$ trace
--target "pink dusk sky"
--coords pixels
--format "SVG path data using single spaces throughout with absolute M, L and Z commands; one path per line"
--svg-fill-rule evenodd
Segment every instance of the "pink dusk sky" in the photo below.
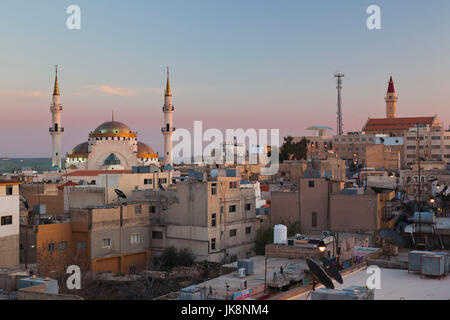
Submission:
M 430 116 L 436 114 L 447 128 L 450 123 L 449 93 L 450 45 L 445 31 L 450 29 L 450 2 L 437 0 L 433 6 L 400 0 L 395 2 L 380 1 L 383 29 L 371 31 L 366 28 L 366 10 L 371 1 L 358 1 L 344 6 L 332 1 L 323 1 L 320 5 L 307 2 L 286 0 L 282 7 L 274 1 L 230 1 L 225 3 L 197 1 L 171 1 L 152 3 L 137 0 L 132 6 L 123 1 L 79 1 L 83 18 L 81 30 L 68 30 L 65 25 L 67 1 L 54 2 L 45 0 L 38 2 L 4 0 L 0 6 L 0 34 L 2 38 L 0 89 L 0 157 L 51 157 L 51 138 L 48 131 L 51 121 L 50 105 L 54 78 L 54 64 L 60 65 L 59 77 L 63 115 L 63 153 L 69 152 L 76 145 L 87 140 L 89 132 L 105 121 L 110 121 L 112 109 L 117 121 L 123 122 L 138 133 L 138 138 L 162 154 L 163 142 L 161 130 L 163 119 L 162 109 L 166 66 L 171 66 L 171 84 L 175 108 L 174 127 L 192 130 L 194 120 L 202 120 L 204 128 L 280 129 L 280 136 L 311 134 L 304 129 L 315 124 L 336 128 L 336 83 L 333 75 L 337 70 L 345 73 L 343 84 L 343 115 L 345 131 L 360 131 L 367 119 L 385 116 L 385 98 L 389 77 L 392 73 L 398 98 L 397 116 Z M 399 16 L 406 4 L 409 8 L 408 15 Z

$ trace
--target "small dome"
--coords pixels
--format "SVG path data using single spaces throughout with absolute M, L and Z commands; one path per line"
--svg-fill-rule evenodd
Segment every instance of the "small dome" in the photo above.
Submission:
M 96 128 L 93 133 L 96 134 L 104 134 L 127 134 L 132 133 L 131 129 L 126 125 L 120 122 L 114 121 L 108 121 L 110 122 L 105 122 Z
M 156 154 L 153 149 L 144 143 L 140 142 L 138 142 L 138 155 L 155 154 Z
M 89 146 L 88 142 L 84 142 L 79 144 L 74 148 L 72 150 L 69 154 L 70 155 L 87 155 L 88 153 L 88 146 Z

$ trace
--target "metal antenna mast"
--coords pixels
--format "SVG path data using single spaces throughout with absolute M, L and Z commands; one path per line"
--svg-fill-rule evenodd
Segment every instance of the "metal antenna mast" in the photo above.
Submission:
M 345 75 L 342 73 L 338 72 L 335 74 L 335 78 L 337 78 L 338 101 L 337 106 L 337 135 L 343 135 L 343 127 L 342 108 L 341 92 L 342 86 L 342 79 Z

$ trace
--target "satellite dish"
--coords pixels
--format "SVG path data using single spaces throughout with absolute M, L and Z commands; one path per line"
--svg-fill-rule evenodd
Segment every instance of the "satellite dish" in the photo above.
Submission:
M 324 270 L 326 271 L 328 275 L 337 281 L 338 283 L 343 284 L 343 280 L 341 275 L 333 263 L 328 259 L 324 257 L 321 257 L 320 259 L 324 266 Z
M 311 258 L 306 260 L 309 270 L 312 274 L 314 279 L 313 282 L 313 290 L 315 290 L 315 281 L 316 281 L 322 284 L 327 288 L 330 289 L 335 289 L 334 285 L 332 281 L 329 277 L 326 271 L 322 268 L 318 262 Z
M 116 194 L 117 194 L 119 198 L 122 198 L 127 199 L 126 195 L 120 190 L 118 189 L 116 189 L 114 190 Z

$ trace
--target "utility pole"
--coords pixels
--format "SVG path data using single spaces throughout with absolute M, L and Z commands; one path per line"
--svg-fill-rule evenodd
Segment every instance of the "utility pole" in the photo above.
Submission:
M 337 111 L 337 135 L 343 135 L 343 126 L 342 107 L 341 93 L 342 85 L 342 79 L 345 75 L 342 73 L 338 72 L 335 74 L 335 78 L 337 78 L 337 90 L 338 94 Z

